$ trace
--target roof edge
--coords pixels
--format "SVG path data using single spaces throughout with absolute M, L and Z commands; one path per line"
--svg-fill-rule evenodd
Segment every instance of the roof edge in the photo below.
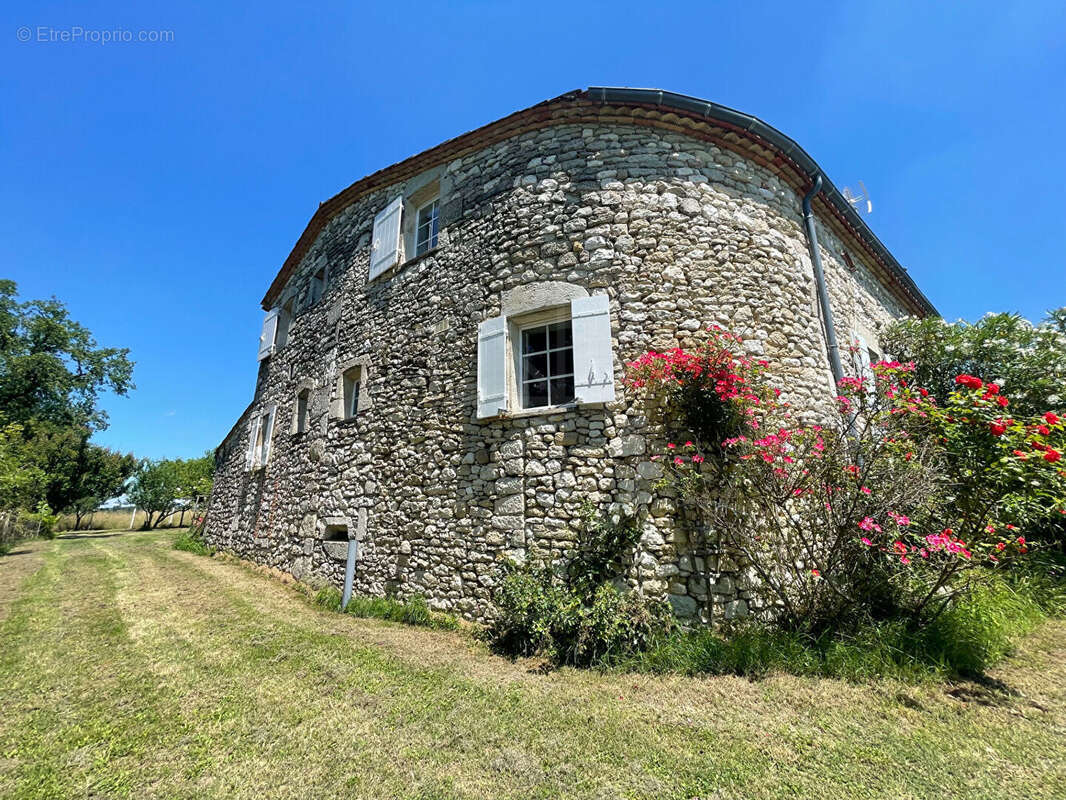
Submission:
M 661 108 L 717 124 L 759 141 L 788 161 L 808 180 L 808 190 L 818 174 L 823 176 L 823 187 L 820 193 L 827 208 L 868 247 L 875 258 L 883 264 L 915 306 L 929 315 L 939 316 L 939 312 L 918 287 L 907 271 L 880 240 L 808 153 L 792 139 L 757 117 L 702 99 L 657 89 L 618 87 L 590 87 L 585 90 L 578 89 L 518 111 L 430 148 L 360 179 L 326 201 L 320 204 L 262 299 L 263 308 L 269 308 L 298 264 L 326 224 L 338 213 L 362 195 L 395 182 L 417 165 L 419 170 L 428 168 L 437 162 L 456 157 L 482 134 L 496 130 L 506 132 L 515 125 L 528 121 L 546 121 L 549 107 L 568 102 L 588 102 Z

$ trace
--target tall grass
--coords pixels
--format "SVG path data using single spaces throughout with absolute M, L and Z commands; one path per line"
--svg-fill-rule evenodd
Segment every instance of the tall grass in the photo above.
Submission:
M 128 510 L 98 511 L 82 519 L 82 525 L 81 530 L 125 530 L 130 529 L 132 511 Z M 187 510 L 182 521 L 180 512 L 169 517 L 157 527 L 162 528 L 178 528 L 190 525 L 192 518 L 202 512 L 194 512 Z M 73 515 L 62 515 L 56 526 L 57 531 L 70 531 L 74 529 L 75 519 Z M 145 519 L 145 512 L 138 510 L 133 520 L 133 529 L 137 530 L 143 526 Z
M 405 601 L 390 597 L 374 597 L 353 595 L 344 612 L 358 617 L 379 619 L 442 630 L 458 630 L 461 624 L 451 615 L 431 610 L 424 597 L 419 595 Z M 332 585 L 318 590 L 313 599 L 314 605 L 329 610 L 340 611 L 342 593 Z
M 1049 615 L 1031 591 L 997 577 L 976 588 L 968 597 L 956 603 L 925 628 L 916 632 L 902 622 L 872 624 L 850 635 L 836 634 L 815 638 L 758 625 L 738 629 L 727 636 L 711 631 L 681 631 L 660 639 L 646 652 L 634 654 L 612 665 L 625 670 L 656 673 L 723 674 L 760 677 L 773 672 L 840 678 L 855 681 L 888 677 L 913 682 L 955 676 L 976 677 L 1010 653 L 1017 638 L 1029 632 Z

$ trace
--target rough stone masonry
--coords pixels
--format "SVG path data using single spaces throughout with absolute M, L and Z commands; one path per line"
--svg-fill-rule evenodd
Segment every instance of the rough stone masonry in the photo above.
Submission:
M 268 313 L 254 398 L 216 452 L 218 469 L 205 532 L 210 543 L 301 577 L 342 583 L 348 538 L 359 541 L 354 591 L 372 595 L 425 596 L 431 605 L 477 620 L 489 614 L 500 559 L 564 559 L 574 546 L 582 504 L 590 501 L 609 515 L 643 513 L 643 530 L 631 575 L 635 588 L 669 600 L 678 616 L 710 622 L 757 612 L 749 576 L 729 558 L 702 544 L 673 498 L 656 490 L 663 434 L 622 386 L 623 364 L 647 350 L 689 345 L 712 322 L 742 334 L 751 352 L 769 360 L 790 402 L 813 416 L 825 412 L 835 394 L 800 204 L 812 176 L 778 144 L 706 111 L 701 115 L 667 101 L 608 100 L 591 90 L 571 93 L 507 117 L 363 179 L 321 206 L 263 300 Z M 863 223 L 839 211 L 822 193 L 815 202 L 818 235 L 838 337 L 877 355 L 879 328 L 894 317 L 936 313 Z M 588 358 L 592 385 L 580 388 Z M 544 402 L 549 377 L 555 402 Z

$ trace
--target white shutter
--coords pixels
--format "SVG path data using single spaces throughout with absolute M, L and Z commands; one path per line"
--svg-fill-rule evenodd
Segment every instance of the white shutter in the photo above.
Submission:
M 505 376 L 506 356 L 506 319 L 503 315 L 483 321 L 478 327 L 477 378 L 477 418 L 493 417 L 506 410 L 506 380 Z
M 594 295 L 586 298 L 577 298 L 571 301 L 572 328 L 574 349 L 575 397 L 578 402 L 585 403 L 607 402 L 615 400 L 614 369 L 609 304 L 607 295 Z
M 249 423 L 249 442 L 247 454 L 246 467 L 248 471 L 254 470 L 256 466 L 256 459 L 258 438 L 260 419 L 260 413 L 257 411 Z
M 873 375 L 869 353 L 869 348 L 864 337 L 856 331 L 853 331 L 852 336 L 853 342 L 857 348 L 854 359 L 856 372 L 857 376 L 868 380 L 872 379 Z
M 279 311 L 276 309 L 268 311 L 264 319 L 259 345 L 258 360 L 261 361 L 270 356 L 273 352 L 278 325 L 278 319 Z
M 265 466 L 269 459 L 276 407 L 277 406 L 271 405 L 264 416 L 266 421 L 263 424 L 262 439 L 263 443 L 262 458 L 262 462 L 260 466 Z
M 376 215 L 373 226 L 371 256 L 369 272 L 369 279 L 373 279 L 395 264 L 399 256 L 399 252 L 401 229 L 401 219 L 403 207 L 403 199 L 401 195 L 389 203 L 386 208 Z

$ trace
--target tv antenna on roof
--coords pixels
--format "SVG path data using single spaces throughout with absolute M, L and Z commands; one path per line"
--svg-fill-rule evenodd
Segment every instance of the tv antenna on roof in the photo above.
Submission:
M 859 191 L 857 192 L 846 186 L 843 188 L 843 196 L 858 214 L 872 214 L 872 202 L 863 181 L 858 182 Z

